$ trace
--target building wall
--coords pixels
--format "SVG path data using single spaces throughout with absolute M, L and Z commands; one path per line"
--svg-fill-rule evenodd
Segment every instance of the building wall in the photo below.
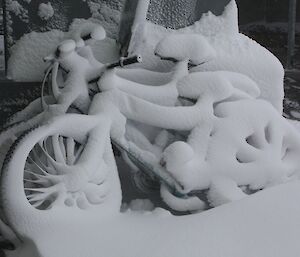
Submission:
M 244 24 L 251 23 L 259 21 L 274 22 L 287 22 L 288 20 L 289 4 L 289 0 L 236 0 L 239 8 L 239 16 L 240 24 Z M 297 21 L 300 22 L 300 1 L 298 0 L 297 3 Z
M 101 21 L 111 37 L 117 38 L 120 25 L 121 15 L 124 9 L 126 0 L 33 0 L 29 1 L 19 0 L 4 0 L 6 12 L 6 35 L 7 47 L 9 48 L 23 35 L 31 31 L 46 31 L 52 29 L 66 30 L 71 22 L 75 18 L 86 18 L 93 17 Z M 150 0 L 150 4 L 148 14 L 148 19 L 155 23 L 174 28 L 179 28 L 187 26 L 193 23 L 200 18 L 202 14 L 210 10 L 217 15 L 221 14 L 227 4 L 231 0 Z M 239 8 L 240 24 L 244 24 L 258 21 L 277 22 L 286 22 L 288 19 L 288 4 L 289 0 L 236 0 Z M 38 14 L 39 4 L 50 2 L 54 10 L 54 15 L 48 20 L 42 20 Z M 300 0 L 298 0 L 298 20 L 300 23 Z M 127 0 L 133 2 L 138 0 Z M 19 4 L 17 9 L 15 3 Z

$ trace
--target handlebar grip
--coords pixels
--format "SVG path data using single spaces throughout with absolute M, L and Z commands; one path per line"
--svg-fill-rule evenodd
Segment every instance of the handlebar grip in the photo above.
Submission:
M 111 69 L 117 67 L 124 67 L 124 66 L 136 63 L 140 63 L 142 62 L 142 58 L 141 55 L 135 55 L 137 56 L 127 57 L 128 58 L 121 57 L 118 62 L 112 63 L 108 65 L 107 64 L 107 69 Z
M 141 55 L 135 55 L 137 56 L 127 57 L 128 58 L 121 57 L 118 61 L 114 63 L 108 64 L 104 67 L 107 69 L 112 69 L 116 67 L 124 67 L 124 66 L 136 63 L 141 63 L 142 61 L 142 59 Z M 101 75 L 93 79 L 88 82 L 90 85 L 90 83 L 94 83 L 98 81 L 100 79 Z

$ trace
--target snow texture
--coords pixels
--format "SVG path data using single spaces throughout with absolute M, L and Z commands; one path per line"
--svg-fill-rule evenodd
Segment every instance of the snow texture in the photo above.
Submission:
M 54 14 L 54 10 L 50 2 L 46 3 L 48 4 L 42 3 L 39 5 L 38 14 L 42 20 L 49 20 Z
M 270 102 L 282 114 L 282 103 L 284 95 L 283 88 L 284 69 L 278 59 L 267 50 L 254 41 L 244 35 L 239 33 L 238 24 L 238 15 L 236 3 L 232 0 L 226 7 L 222 15 L 216 16 L 210 12 L 203 14 L 200 20 L 191 26 L 177 30 L 169 29 L 147 22 L 143 33 L 139 32 L 134 35 L 129 48 L 130 54 L 137 53 L 141 54 L 144 58 L 143 67 L 154 70 L 164 71 L 168 71 L 173 64 L 167 61 L 161 61 L 158 57 L 153 55 L 153 51 L 160 40 L 164 38 L 167 34 L 181 34 L 185 35 L 193 33 L 201 34 L 205 38 L 216 53 L 216 58 L 194 68 L 194 71 L 216 71 L 220 70 L 231 71 L 245 74 L 258 84 L 261 92 L 261 98 Z

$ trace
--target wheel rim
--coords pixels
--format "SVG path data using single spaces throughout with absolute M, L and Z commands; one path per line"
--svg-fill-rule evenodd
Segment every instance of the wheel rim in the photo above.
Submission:
M 104 167 L 100 167 L 100 171 L 97 167 L 91 167 L 91 171 L 87 171 L 80 162 L 80 157 L 85 148 L 85 143 L 80 143 L 69 137 L 64 137 L 60 135 L 54 135 L 47 137 L 38 143 L 34 145 L 27 158 L 24 170 L 24 189 L 26 197 L 31 205 L 40 210 L 47 210 L 58 206 L 73 207 L 77 207 L 80 209 L 85 209 L 92 205 L 102 204 L 108 190 L 103 172 Z

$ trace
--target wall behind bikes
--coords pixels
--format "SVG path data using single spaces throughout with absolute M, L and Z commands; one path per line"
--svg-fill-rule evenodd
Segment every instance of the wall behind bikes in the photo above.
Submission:
M 120 23 L 126 0 L 4 0 L 4 15 L 6 46 L 6 54 L 9 54 L 9 50 L 13 44 L 25 34 L 34 31 L 41 32 L 56 29 L 66 31 L 74 18 L 82 18 L 86 19 L 91 17 L 101 21 L 109 36 L 118 39 Z M 151 22 L 173 28 L 179 28 L 187 26 L 193 23 L 200 18 L 203 13 L 210 11 L 217 15 L 221 13 L 230 0 L 150 0 L 150 4 L 147 17 Z M 278 21 L 286 22 L 288 18 L 288 0 L 236 0 L 239 7 L 240 24 L 244 24 L 259 21 L 273 22 Z M 298 0 L 298 21 L 300 21 L 300 5 Z M 139 0 L 128 0 L 127 1 L 134 2 Z M 134 15 L 130 12 L 125 15 Z
M 75 18 L 88 18 L 92 17 L 102 22 L 110 37 L 116 38 L 118 34 L 118 30 L 120 25 L 121 15 L 123 11 L 126 0 L 33 0 L 5 0 L 4 5 L 7 42 L 9 48 L 23 35 L 32 31 L 36 31 L 41 32 L 56 29 L 66 31 L 71 22 Z M 222 13 L 224 6 L 231 0 L 151 0 L 147 18 L 153 22 L 159 24 L 169 27 L 176 28 L 184 27 L 193 23 L 201 17 L 202 13 L 206 12 L 210 10 L 216 14 Z M 138 0 L 127 0 L 133 2 Z
M 92 17 L 101 21 L 111 37 L 117 38 L 121 15 L 123 11 L 125 0 L 27 0 L 4 0 L 5 17 L 4 21 L 6 25 L 7 43 L 9 47 L 24 34 L 33 31 L 46 31 L 52 29 L 59 29 L 65 31 L 74 18 L 88 18 Z M 202 14 L 210 10 L 217 15 L 222 13 L 223 9 L 230 0 L 151 0 L 147 18 L 155 23 L 174 28 L 184 27 L 193 23 L 200 18 Z M 240 13 L 240 23 L 243 24 L 256 21 L 264 20 L 268 22 L 281 21 L 287 21 L 288 13 L 288 0 L 237 0 Z M 300 4 L 298 4 L 298 14 L 300 10 Z M 132 2 L 138 0 L 127 0 Z M 300 13 L 298 19 L 300 22 Z
M 289 0 L 236 0 L 239 8 L 239 20 L 240 24 L 244 24 L 251 23 L 259 21 L 263 21 L 268 23 L 275 22 L 287 22 L 288 20 Z M 297 11 L 297 21 L 300 22 L 300 3 L 298 0 Z

